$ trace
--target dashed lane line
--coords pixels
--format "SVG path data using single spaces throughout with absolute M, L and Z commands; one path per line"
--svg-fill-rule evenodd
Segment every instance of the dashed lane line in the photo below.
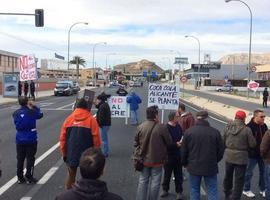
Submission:
M 37 165 L 48 156 L 53 152 L 59 147 L 59 142 L 53 146 L 38 158 L 37 158 L 35 162 L 35 166 Z M 17 182 L 17 176 L 15 176 L 4 185 L 0 188 L 0 196 L 5 192 Z M 26 170 L 25 168 L 24 171 Z
M 56 164 L 40 179 L 37 183 L 25 196 L 20 199 L 21 200 L 31 200 L 34 196 L 42 187 L 56 172 L 63 163 L 63 160 L 61 159 L 59 160 L 58 160 Z

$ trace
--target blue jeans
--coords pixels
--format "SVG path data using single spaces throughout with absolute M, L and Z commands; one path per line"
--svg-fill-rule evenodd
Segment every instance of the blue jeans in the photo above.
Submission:
M 248 165 L 247 166 L 245 178 L 244 191 L 249 191 L 251 188 L 251 181 L 253 174 L 254 169 L 256 165 L 257 164 L 258 164 L 259 170 L 259 187 L 260 191 L 264 191 L 265 189 L 264 172 L 264 167 L 265 169 L 264 163 L 262 159 L 249 159 Z
M 162 172 L 162 167 L 144 167 L 144 168 L 140 175 L 139 180 L 137 191 L 136 200 L 156 200 L 158 199 L 161 182 Z M 149 189 L 147 188 L 150 187 Z
M 191 175 L 190 173 L 189 177 L 190 193 L 190 200 L 200 200 L 200 189 L 202 177 L 204 180 L 208 196 L 208 200 L 218 200 L 217 180 L 217 175 L 211 176 L 201 176 Z
M 110 126 L 104 126 L 99 129 L 102 142 L 101 149 L 102 147 L 102 151 L 105 156 L 107 156 L 109 151 L 108 136 L 107 134 L 109 130 Z
M 267 165 L 266 163 L 265 168 L 265 179 L 266 193 L 266 200 L 270 200 L 270 165 Z
M 134 125 L 134 124 L 138 124 L 138 121 L 137 110 L 130 110 L 130 123 Z

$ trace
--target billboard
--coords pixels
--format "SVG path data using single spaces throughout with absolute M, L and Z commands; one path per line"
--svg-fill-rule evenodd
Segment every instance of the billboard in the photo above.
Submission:
M 3 97 L 18 97 L 18 85 L 19 77 L 19 73 L 3 73 L 2 89 L 3 93 Z

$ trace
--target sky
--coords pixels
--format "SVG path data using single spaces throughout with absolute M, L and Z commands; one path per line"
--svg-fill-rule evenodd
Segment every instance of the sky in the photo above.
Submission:
M 232 1 L 227 3 L 223 0 L 45 0 L 7 0 L 1 0 L 0 13 L 34 13 L 34 9 L 44 9 L 44 27 L 35 27 L 34 16 L 9 16 L 0 15 L 0 49 L 20 54 L 34 54 L 38 58 L 54 58 L 54 53 L 60 54 L 67 59 L 68 31 L 75 22 L 88 22 L 88 26 L 82 23 L 72 27 L 70 34 L 70 60 L 74 56 L 82 56 L 87 62 L 87 67 L 92 67 L 93 48 L 94 44 L 99 43 L 95 49 L 95 59 L 97 66 L 105 68 L 107 59 L 107 66 L 110 66 L 147 59 L 154 62 L 163 68 L 168 69 L 173 65 L 175 57 L 188 57 L 190 63 L 198 63 L 198 41 L 191 37 L 186 38 L 185 35 L 194 36 L 199 39 L 201 48 L 201 62 L 203 62 L 204 54 L 210 54 L 212 61 L 217 61 L 223 56 L 234 53 L 247 53 L 249 45 L 250 13 L 247 7 L 239 1 Z M 252 47 L 252 53 L 270 53 L 270 0 L 243 0 L 250 6 L 253 16 Z M 100 44 L 106 41 L 106 45 Z

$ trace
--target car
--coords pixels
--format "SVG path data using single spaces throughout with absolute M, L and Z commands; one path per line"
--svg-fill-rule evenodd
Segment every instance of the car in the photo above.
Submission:
M 134 86 L 134 81 L 129 81 L 129 86 L 132 87 Z
M 225 84 L 225 85 L 218 87 L 217 86 L 215 90 L 219 92 L 229 92 L 233 91 L 233 88 L 231 84 Z
M 92 81 L 87 81 L 86 84 L 86 86 L 94 86 L 94 82 Z
M 69 96 L 75 93 L 76 92 L 75 90 L 75 86 L 73 81 L 68 81 L 69 80 L 65 81 L 59 81 L 56 83 L 56 87 L 54 89 L 54 95 L 56 96 L 60 95 L 64 95 Z
M 119 83 L 116 81 L 111 81 L 109 84 L 109 86 L 110 88 L 115 87 L 119 87 Z
M 142 86 L 142 82 L 140 81 L 135 81 L 133 85 L 133 87 L 141 87 Z

